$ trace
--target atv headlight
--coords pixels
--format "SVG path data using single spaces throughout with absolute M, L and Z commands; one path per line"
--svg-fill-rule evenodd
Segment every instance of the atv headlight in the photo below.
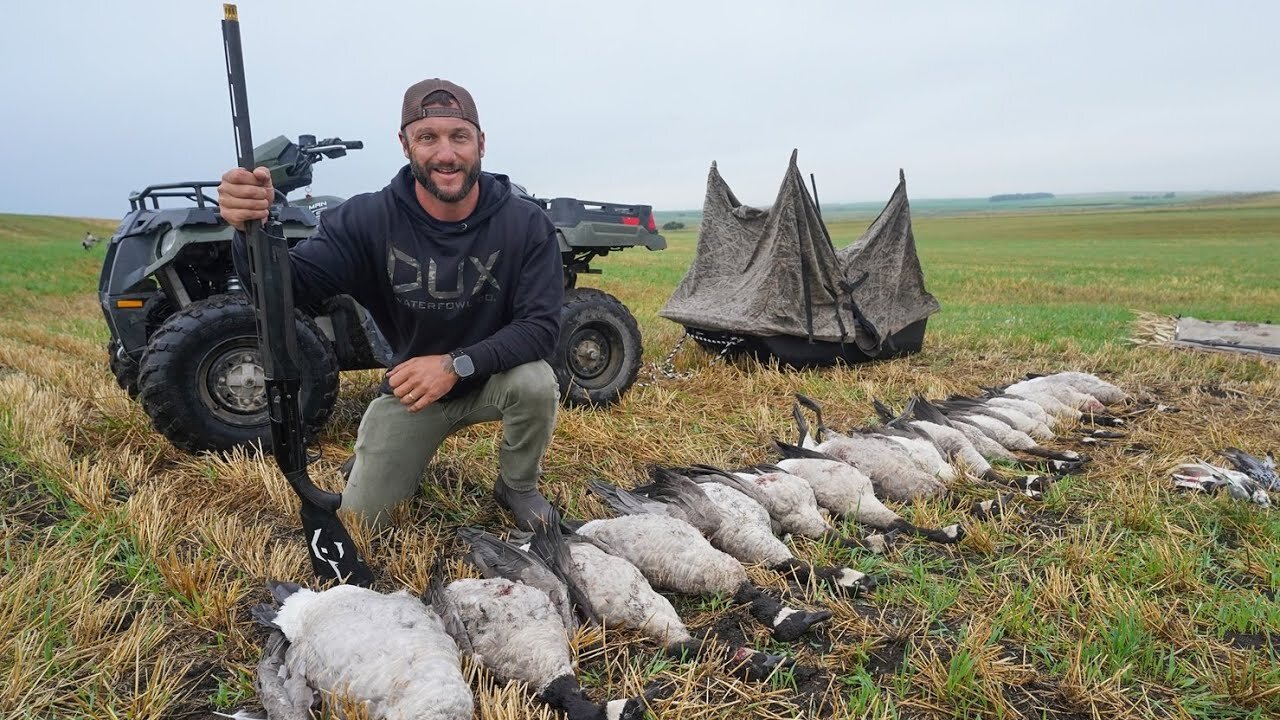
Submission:
M 171 229 L 163 235 L 159 244 L 158 253 L 158 257 L 162 257 L 168 254 L 173 248 L 176 243 L 177 237 L 177 232 Z

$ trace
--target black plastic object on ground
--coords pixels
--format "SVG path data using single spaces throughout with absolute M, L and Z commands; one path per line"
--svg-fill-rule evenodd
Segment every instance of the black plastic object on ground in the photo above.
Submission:
M 306 471 L 307 461 L 301 405 L 301 383 L 287 241 L 277 221 L 269 220 L 266 226 L 256 221 L 247 224 L 246 229 L 254 300 L 274 456 L 284 476 L 301 500 L 300 515 L 313 569 L 317 577 L 366 586 L 372 583 L 372 573 L 336 513 L 342 496 L 316 488 Z M 253 172 L 254 161 L 237 12 L 235 4 L 224 4 L 222 27 L 239 167 Z

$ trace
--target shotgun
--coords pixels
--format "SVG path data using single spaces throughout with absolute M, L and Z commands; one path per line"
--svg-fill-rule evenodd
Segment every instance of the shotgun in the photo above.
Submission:
M 282 473 L 300 499 L 301 524 L 316 577 L 365 586 L 372 584 L 372 573 L 336 513 L 342 495 L 318 489 L 308 475 L 300 392 L 301 386 L 288 246 L 274 205 L 267 222 L 251 221 L 245 228 L 253 298 L 271 430 L 273 455 Z M 252 173 L 255 167 L 237 9 L 235 4 L 224 4 L 222 27 L 238 165 Z

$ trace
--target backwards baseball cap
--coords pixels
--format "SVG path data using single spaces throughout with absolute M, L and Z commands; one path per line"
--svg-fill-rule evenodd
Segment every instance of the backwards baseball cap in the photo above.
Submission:
M 465 120 L 480 128 L 477 109 L 471 94 L 465 89 L 458 85 L 443 79 L 433 78 L 421 81 L 409 87 L 405 92 L 402 109 L 401 130 L 410 123 L 425 117 L 453 117 Z M 434 106 L 424 108 L 423 104 L 428 96 L 437 91 L 442 91 L 451 95 L 456 101 L 457 107 Z

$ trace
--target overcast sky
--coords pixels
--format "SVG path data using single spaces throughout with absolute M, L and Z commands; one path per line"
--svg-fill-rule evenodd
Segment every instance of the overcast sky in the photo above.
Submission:
M 442 76 L 473 92 L 487 138 L 486 169 L 508 174 L 538 195 L 648 204 L 667 210 L 699 207 L 712 160 L 744 203 L 770 204 L 794 147 L 803 172 L 816 174 L 822 202 L 887 200 L 902 166 L 913 198 L 971 197 L 1014 192 L 1280 190 L 1280 2 L 1244 2 L 732 2 L 320 2 L 244 0 L 239 4 L 254 139 L 303 133 L 365 140 L 365 150 L 316 167 L 314 193 L 345 195 L 381 188 L 404 162 L 396 137 L 402 91 L 420 78 Z M 235 162 L 220 26 L 221 4 L 212 0 L 15 2 L 6 3 L 0 55 L 0 211 L 115 218 L 125 213 L 128 193 L 151 183 L 215 178 Z

